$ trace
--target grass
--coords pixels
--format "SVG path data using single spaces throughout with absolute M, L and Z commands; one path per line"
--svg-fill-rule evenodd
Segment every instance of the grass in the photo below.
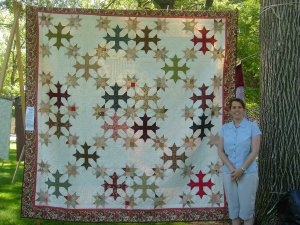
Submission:
M 0 162 L 0 225 L 33 225 L 37 223 L 37 220 L 33 219 L 24 218 L 20 218 L 21 197 L 22 189 L 23 171 L 24 165 L 22 162 L 18 170 L 14 184 L 11 184 L 12 178 L 17 164 L 16 157 L 16 143 L 11 143 L 10 148 L 10 157 L 8 161 L 4 161 Z M 69 222 L 57 221 L 43 220 L 39 220 L 41 225 L 69 225 L 73 224 L 80 225 L 99 225 L 99 223 L 81 223 Z M 148 224 L 163 225 L 186 225 L 189 223 L 179 222 L 170 223 L 146 223 Z M 130 225 L 130 223 L 106 223 L 110 225 L 115 224 L 121 225 L 123 224 Z M 105 223 L 100 223 L 104 225 Z

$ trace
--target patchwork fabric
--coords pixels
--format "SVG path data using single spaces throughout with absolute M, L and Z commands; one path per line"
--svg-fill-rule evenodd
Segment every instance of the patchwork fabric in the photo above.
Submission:
M 10 133 L 11 126 L 12 108 L 12 102 L 13 101 L 2 98 L 0 98 L 0 159 L 7 160 L 9 159 L 9 151 Z
M 212 12 L 112 11 L 35 8 L 27 7 L 27 78 L 28 84 L 27 105 L 36 107 L 36 117 L 35 131 L 25 133 L 27 137 L 24 181 L 22 203 L 22 216 L 28 217 L 91 222 L 107 221 L 112 222 L 185 221 L 223 218 L 226 213 L 223 186 L 220 174 L 221 163 L 218 158 L 217 149 L 218 132 L 227 116 L 224 105 L 228 98 L 234 95 L 235 50 L 236 38 L 236 12 Z

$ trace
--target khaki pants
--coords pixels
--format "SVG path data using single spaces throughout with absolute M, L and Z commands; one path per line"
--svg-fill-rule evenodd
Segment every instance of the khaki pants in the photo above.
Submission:
M 238 182 L 231 180 L 231 174 L 223 174 L 223 179 L 226 197 L 227 203 L 228 201 L 229 218 L 233 220 L 239 218 L 246 220 L 250 219 L 254 217 L 255 203 L 256 193 L 258 185 L 258 181 L 259 181 L 257 172 L 253 173 L 243 174 Z

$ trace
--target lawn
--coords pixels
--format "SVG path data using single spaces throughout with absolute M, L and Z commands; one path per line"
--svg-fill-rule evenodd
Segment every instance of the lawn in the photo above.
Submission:
M 22 162 L 19 168 L 14 184 L 11 184 L 12 178 L 17 164 L 16 157 L 16 143 L 11 143 L 10 148 L 10 159 L 7 161 L 1 161 L 0 164 L 0 225 L 31 225 L 38 224 L 37 221 L 42 225 L 69 225 L 73 224 L 80 225 L 95 225 L 100 223 L 85 223 L 65 222 L 60 221 L 40 220 L 39 221 L 32 219 L 24 218 L 20 218 L 20 213 L 21 199 L 23 172 L 24 165 Z M 217 222 L 209 221 L 203 222 L 193 222 L 192 225 L 216 225 L 229 224 L 224 222 Z M 148 223 L 146 224 L 165 225 L 187 225 L 192 223 L 177 222 L 175 223 L 168 222 L 170 223 Z M 118 223 L 118 225 L 127 224 L 125 225 L 130 225 L 130 223 Z M 115 223 L 106 223 L 110 225 Z M 102 225 L 106 224 L 105 223 L 101 223 Z

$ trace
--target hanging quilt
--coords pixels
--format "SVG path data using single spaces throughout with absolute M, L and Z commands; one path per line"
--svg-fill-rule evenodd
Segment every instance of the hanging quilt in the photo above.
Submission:
M 9 150 L 10 136 L 11 127 L 12 107 L 12 101 L 7 99 L 3 98 L 0 97 L 0 159 L 7 160 L 9 159 Z
M 70 221 L 98 222 L 102 221 L 117 222 L 182 221 L 223 219 L 226 212 L 223 186 L 220 172 L 221 164 L 217 152 L 218 131 L 227 117 L 224 105 L 228 98 L 234 96 L 235 53 L 237 20 L 236 12 L 231 11 L 221 12 L 145 11 L 106 11 L 86 9 L 56 9 L 27 7 L 27 106 L 35 106 L 35 131 L 26 133 L 26 152 L 22 204 L 22 216 Z

